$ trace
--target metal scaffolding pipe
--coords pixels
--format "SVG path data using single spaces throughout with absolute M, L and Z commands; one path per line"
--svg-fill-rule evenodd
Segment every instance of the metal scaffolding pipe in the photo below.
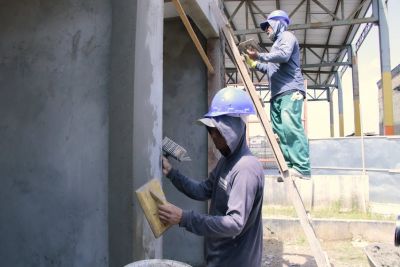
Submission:
M 331 27 L 340 26 L 345 26 L 359 24 L 370 23 L 374 23 L 378 21 L 378 19 L 374 17 L 366 17 L 368 18 L 363 18 L 347 20 L 336 20 L 328 22 L 321 22 L 302 24 L 295 24 L 289 25 L 288 29 L 291 30 L 315 29 L 327 28 Z M 237 35 L 247 35 L 252 34 L 263 33 L 262 29 L 258 28 L 257 29 L 235 30 L 234 29 L 234 34 Z
M 338 102 L 339 120 L 339 135 L 340 137 L 344 137 L 344 124 L 343 105 L 343 97 L 342 84 L 340 76 L 338 72 L 336 72 L 335 75 L 336 82 L 338 90 Z
M 328 88 L 327 93 L 328 94 L 329 108 L 330 126 L 330 136 L 333 137 L 334 137 L 334 117 L 333 100 L 333 96 L 332 98 L 333 89 L 331 92 L 331 88 Z
M 352 68 L 352 79 L 353 89 L 354 121 L 354 132 L 355 136 L 361 136 L 361 130 L 360 107 L 359 86 L 359 79 L 358 64 L 358 60 L 356 50 L 353 46 L 348 48 L 348 54 L 350 58 L 351 56 Z

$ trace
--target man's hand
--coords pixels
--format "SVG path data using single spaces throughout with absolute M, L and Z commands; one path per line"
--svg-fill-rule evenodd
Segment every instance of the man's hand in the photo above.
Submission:
M 246 64 L 251 68 L 254 69 L 256 66 L 257 65 L 257 61 L 252 60 L 247 54 L 244 54 Z
M 247 49 L 247 53 L 250 58 L 250 59 L 255 60 L 259 59 L 258 58 L 258 52 L 255 50 L 253 50 Z
M 171 170 L 172 168 L 172 167 L 167 158 L 163 156 L 162 159 L 162 168 L 163 174 L 167 176 Z
M 179 224 L 182 218 L 182 209 L 170 203 L 168 203 L 164 205 L 159 205 L 158 208 L 159 213 L 159 217 L 162 222 L 166 224 L 173 224 L 171 225 Z

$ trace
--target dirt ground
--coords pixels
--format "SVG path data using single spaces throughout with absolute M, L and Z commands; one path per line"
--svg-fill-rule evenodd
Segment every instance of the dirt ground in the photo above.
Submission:
M 287 241 L 284 242 L 271 235 L 264 237 L 264 251 L 262 263 L 262 267 L 315 267 L 317 266 L 313 257 L 307 241 L 303 239 Z M 370 267 L 368 260 L 363 250 L 363 248 L 369 244 L 367 242 L 360 240 L 350 240 L 348 241 L 338 241 L 320 242 L 323 249 L 328 255 L 331 265 L 335 267 Z

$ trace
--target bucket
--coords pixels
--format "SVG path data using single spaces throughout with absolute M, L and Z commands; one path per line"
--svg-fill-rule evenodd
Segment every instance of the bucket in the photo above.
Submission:
M 143 260 L 134 262 L 124 266 L 125 267 L 192 267 L 192 266 L 185 263 L 180 262 L 171 260 L 163 259 L 150 259 L 148 260 Z

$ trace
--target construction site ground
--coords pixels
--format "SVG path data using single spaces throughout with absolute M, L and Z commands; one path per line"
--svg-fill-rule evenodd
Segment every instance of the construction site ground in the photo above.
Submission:
M 269 233 L 264 233 L 264 250 L 262 264 L 263 267 L 271 266 L 272 267 L 294 267 L 298 266 L 307 267 L 317 267 L 309 246 L 306 240 L 302 239 L 285 240 L 285 241 L 279 239 Z M 370 266 L 367 257 L 362 249 L 370 243 L 362 240 L 344 240 L 342 241 L 330 241 L 320 242 L 324 250 L 328 255 L 331 264 L 335 267 L 366 267 Z
M 262 264 L 263 267 L 271 266 L 276 267 L 294 267 L 298 266 L 307 267 L 312 267 L 317 266 L 308 243 L 304 236 L 281 239 L 276 233 L 272 232 L 264 229 L 264 250 Z M 374 242 L 372 242 L 356 237 L 355 238 L 347 240 L 337 240 L 333 241 L 327 240 L 320 240 L 322 248 L 328 255 L 331 265 L 335 267 L 370 267 L 368 260 L 363 248 Z M 394 216 L 385 216 L 377 214 L 354 212 L 341 212 L 335 208 L 331 208 L 326 210 L 311 213 L 314 218 L 351 219 L 367 219 L 381 220 L 394 219 Z M 263 218 L 296 218 L 296 213 L 292 207 L 263 206 Z

